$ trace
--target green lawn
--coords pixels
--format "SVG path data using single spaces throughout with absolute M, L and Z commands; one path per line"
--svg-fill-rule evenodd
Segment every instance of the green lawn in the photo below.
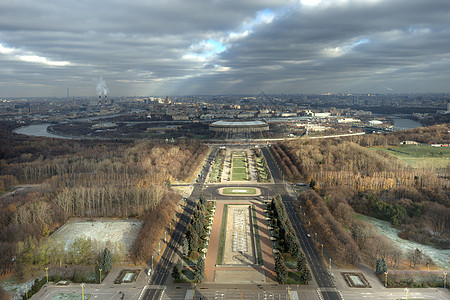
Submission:
M 233 168 L 233 173 L 241 173 L 246 174 L 247 172 L 247 168 Z
M 233 188 L 224 188 L 223 190 L 223 194 L 227 195 L 231 194 L 235 195 L 236 194 L 244 194 L 255 195 L 256 193 L 256 189 L 254 188 L 242 188 L 237 187 Z
M 301 280 L 299 272 L 288 271 L 287 285 L 288 284 L 303 284 L 303 282 L 301 282 Z
M 389 154 L 402 160 L 410 166 L 414 168 L 423 168 L 427 169 L 434 168 L 444 168 L 450 164 L 450 147 L 433 147 L 426 145 L 399 145 L 401 146 L 378 147 L 374 147 L 368 148 L 375 151 L 377 150 L 381 150 Z
M 247 174 L 245 173 L 235 173 L 233 170 L 232 177 L 232 181 L 247 181 Z
M 222 221 L 220 235 L 219 242 L 219 246 L 217 260 L 217 264 L 219 265 L 223 263 L 223 259 L 225 243 L 226 233 L 227 222 L 228 208 L 228 204 L 225 204 L 223 208 Z
M 186 269 L 182 271 L 182 274 L 180 279 L 179 282 L 186 283 L 194 282 L 194 272 L 191 270 Z
M 261 265 L 263 264 L 262 253 L 260 242 L 260 237 L 257 223 L 257 219 L 255 206 L 256 205 L 252 204 L 251 211 L 252 211 L 252 215 L 253 227 L 256 245 L 257 257 L 257 264 Z
M 246 167 L 246 162 L 245 158 L 238 157 L 240 158 L 233 158 L 233 168 L 238 167 L 236 168 Z

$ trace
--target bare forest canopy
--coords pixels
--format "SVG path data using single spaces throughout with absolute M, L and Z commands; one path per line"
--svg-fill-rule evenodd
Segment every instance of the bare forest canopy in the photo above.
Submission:
M 18 265 L 28 264 L 55 263 L 49 254 L 43 259 L 34 254 L 46 237 L 72 217 L 92 218 L 97 217 L 143 218 L 144 223 L 139 242 L 132 247 L 131 255 L 134 260 L 142 260 L 146 259 L 156 235 L 170 219 L 180 197 L 170 191 L 170 183 L 174 181 L 185 181 L 190 180 L 205 156 L 207 147 L 198 141 L 186 140 L 169 143 L 158 141 L 142 141 L 120 140 L 115 141 L 91 140 L 69 140 L 42 138 L 33 138 L 11 133 L 6 127 L 1 124 L 0 175 L 0 188 L 3 195 L 0 204 L 0 272 L 11 271 Z M 34 189 L 18 189 L 10 194 L 16 185 L 32 185 Z M 65 263 L 71 263 L 70 257 L 65 257 Z
M 271 147 L 272 153 L 281 166 L 283 172 L 288 179 L 294 181 L 298 179 L 305 180 L 321 197 L 315 196 L 305 192 L 299 197 L 318 228 L 326 228 L 325 223 L 331 228 L 335 220 L 353 233 L 353 238 L 361 250 L 367 249 L 366 254 L 372 259 L 385 255 L 371 252 L 378 248 L 369 247 L 369 237 L 374 237 L 374 231 L 369 228 L 362 228 L 361 222 L 354 219 L 354 211 L 388 221 L 402 229 L 401 237 L 444 248 L 450 248 L 450 193 L 449 166 L 445 171 L 446 176 L 440 176 L 435 172 L 425 169 L 410 168 L 405 162 L 382 151 L 373 151 L 366 146 L 397 146 L 403 141 L 415 141 L 428 144 L 446 144 L 450 143 L 449 125 L 445 124 L 392 133 L 367 135 L 343 139 L 324 139 L 320 140 L 300 139 L 278 143 Z M 393 250 L 391 260 L 398 265 L 397 250 Z M 341 261 L 353 263 L 353 253 L 350 260 L 341 257 Z M 371 233 L 363 238 L 358 234 L 364 231 Z M 325 235 L 327 231 L 317 229 L 319 234 Z M 332 216 L 328 215 L 325 210 L 331 212 Z M 330 244 L 340 242 L 333 240 Z M 340 235 L 334 235 L 338 239 Z

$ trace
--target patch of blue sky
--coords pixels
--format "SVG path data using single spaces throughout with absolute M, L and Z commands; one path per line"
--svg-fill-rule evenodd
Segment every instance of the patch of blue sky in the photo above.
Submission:
M 365 44 L 367 44 L 371 41 L 367 38 L 363 38 L 359 40 L 350 44 L 350 48 L 352 48 L 352 49 L 360 45 Z
M 215 38 L 204 40 L 196 44 L 191 45 L 190 52 L 183 56 L 186 58 L 204 62 L 213 59 L 218 55 L 223 52 L 235 41 L 246 37 L 253 32 L 254 27 L 261 24 L 270 24 L 275 17 L 275 13 L 268 9 L 264 9 L 264 10 L 257 12 L 255 18 L 249 21 L 243 22 L 240 31 L 230 31 L 220 34 Z
M 212 48 L 211 52 L 219 53 L 224 51 L 226 50 L 226 46 L 222 43 L 219 41 L 212 39 L 210 39 L 206 41 L 207 46 L 210 46 Z

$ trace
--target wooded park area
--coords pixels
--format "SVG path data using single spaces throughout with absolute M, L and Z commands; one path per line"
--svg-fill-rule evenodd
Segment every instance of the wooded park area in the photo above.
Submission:
M 425 168 L 412 168 L 403 161 L 382 151 L 367 148 L 377 146 L 398 146 L 403 141 L 413 141 L 430 144 L 449 144 L 450 138 L 448 123 L 425 128 L 382 134 L 377 134 L 337 139 L 300 139 L 274 144 L 271 148 L 273 155 L 280 165 L 285 176 L 292 181 L 300 179 L 308 183 L 315 192 L 305 192 L 300 195 L 301 202 L 322 240 L 334 245 L 342 243 L 353 249 L 352 243 L 344 242 L 346 231 L 336 233 L 336 224 L 349 229 L 358 248 L 363 252 L 363 256 L 372 262 L 380 257 L 386 257 L 390 251 L 389 261 L 398 266 L 399 251 L 387 241 L 376 235 L 372 225 L 355 219 L 355 212 L 386 220 L 401 229 L 400 237 L 443 248 L 450 248 L 450 163 L 439 171 Z M 347 257 L 336 257 L 337 261 L 354 264 L 354 250 L 347 252 Z M 373 245 L 382 245 L 385 250 L 380 248 Z
M 130 252 L 130 257 L 135 261 L 144 261 L 148 259 L 156 241 L 172 217 L 181 195 L 170 192 L 170 182 L 190 180 L 205 156 L 207 147 L 199 142 L 191 140 L 181 140 L 171 143 L 159 141 L 107 140 L 69 140 L 29 137 L 11 133 L 4 124 L 0 124 L 1 138 L 0 161 L 0 188 L 3 195 L 0 204 L 0 274 L 16 271 L 23 272 L 23 267 L 29 265 L 39 265 L 47 262 L 54 263 L 50 257 L 43 258 L 35 254 L 47 236 L 72 217 L 91 218 L 111 217 L 118 218 L 138 218 L 145 222 Z M 32 185 L 34 187 L 9 193 L 14 187 Z M 69 254 L 62 259 L 65 264 L 73 263 Z

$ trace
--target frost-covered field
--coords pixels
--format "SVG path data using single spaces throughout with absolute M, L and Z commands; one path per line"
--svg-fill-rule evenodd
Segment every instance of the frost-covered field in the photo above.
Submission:
M 33 283 L 34 283 L 34 279 L 32 279 L 28 281 L 23 283 L 18 283 L 13 280 L 7 280 L 0 282 L 3 288 L 11 294 L 12 296 L 11 300 L 18 300 L 22 299 L 22 295 L 26 295 L 26 290 L 30 290 Z
M 117 245 L 123 245 L 126 251 L 128 252 L 137 236 L 142 226 L 142 222 L 138 220 L 103 220 L 85 221 L 70 221 L 64 225 L 49 237 L 49 239 L 57 243 L 62 242 L 65 244 L 66 251 L 73 241 L 80 238 L 85 239 L 89 238 L 101 248 L 110 247 Z
M 404 253 L 417 248 L 427 255 L 441 268 L 446 270 L 450 269 L 450 249 L 437 249 L 431 246 L 423 245 L 419 243 L 413 241 L 401 239 L 402 238 L 398 237 L 399 230 L 391 226 L 390 222 L 380 220 L 366 216 L 364 217 L 377 228 L 380 232 L 380 233 L 389 238 L 393 241 L 402 249 Z

